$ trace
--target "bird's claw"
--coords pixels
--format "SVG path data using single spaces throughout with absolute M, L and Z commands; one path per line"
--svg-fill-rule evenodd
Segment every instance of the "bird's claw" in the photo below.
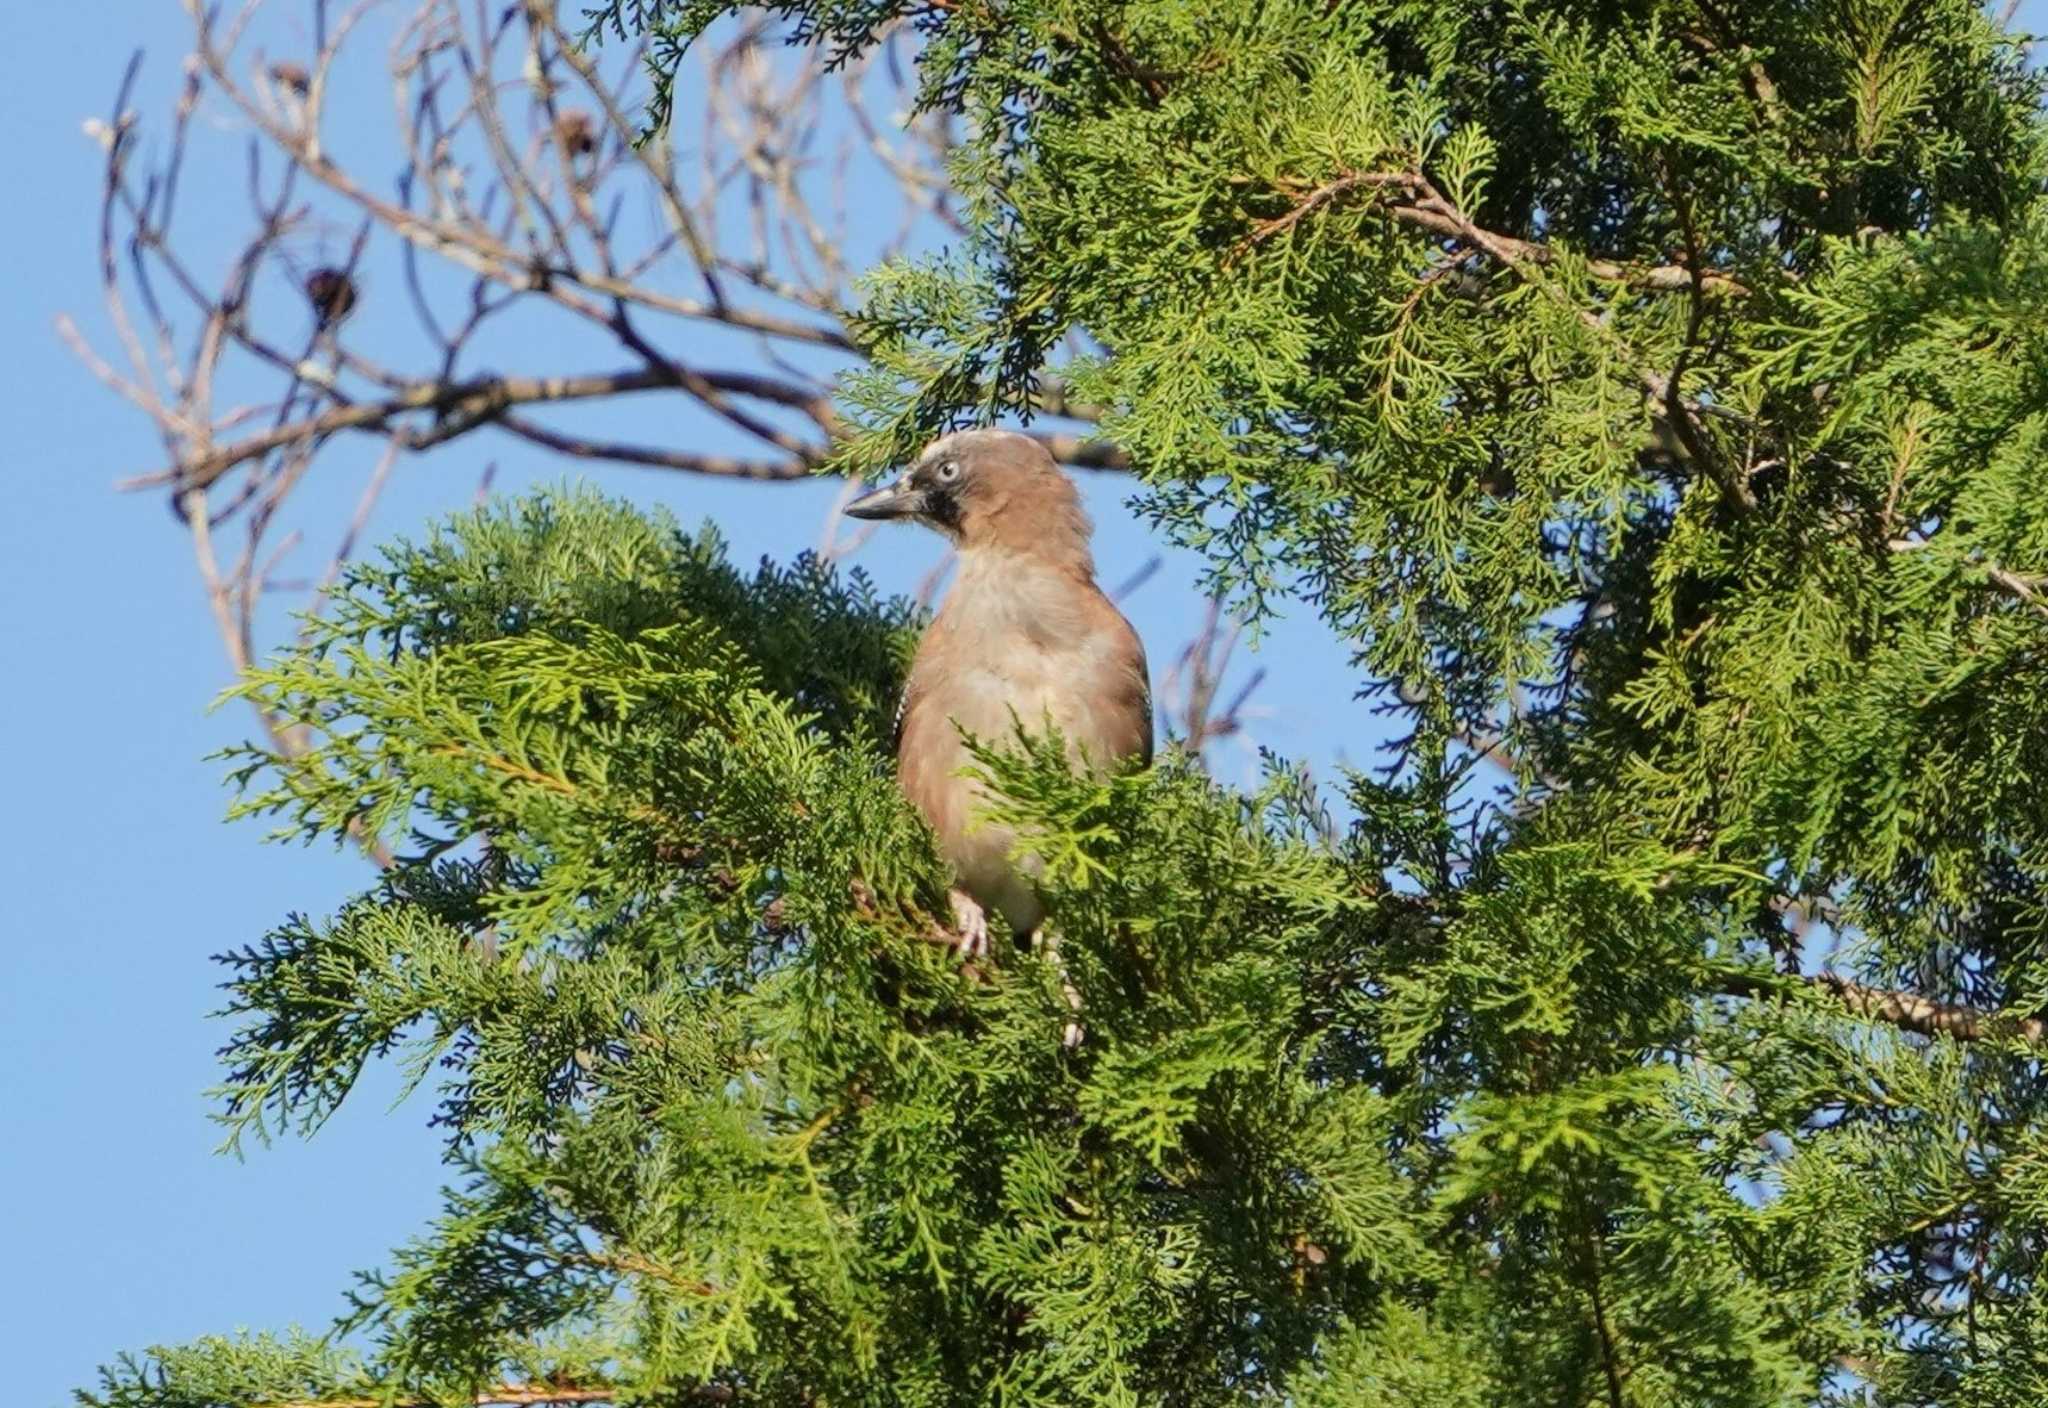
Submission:
M 956 955 L 963 960 L 986 957 L 989 951 L 988 923 L 984 909 L 969 895 L 956 889 L 950 895 L 955 920 L 956 938 L 953 945 Z
M 1064 1024 L 1062 1036 L 1062 1046 L 1069 1050 L 1077 1049 L 1085 1038 L 1085 1029 L 1077 1019 L 1082 1004 L 1080 994 L 1062 974 L 1061 983 L 1062 993 L 1069 1007 L 1076 1015 Z
M 1042 927 L 1031 934 L 1030 943 L 1052 963 L 1059 978 L 1062 995 L 1068 1007 L 1076 1016 L 1063 1024 L 1062 1045 L 1067 1050 L 1077 1049 L 1085 1038 L 1086 1030 L 1077 1018 L 1083 1004 L 1081 996 L 1067 975 L 1064 964 L 1060 958 L 1057 939 L 1049 930 Z

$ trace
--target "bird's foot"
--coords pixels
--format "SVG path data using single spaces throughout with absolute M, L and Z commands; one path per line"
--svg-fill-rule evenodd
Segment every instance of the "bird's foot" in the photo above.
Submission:
M 955 954 L 962 959 L 984 958 L 989 953 L 989 937 L 987 917 L 981 905 L 963 891 L 954 888 L 949 894 L 955 918 L 956 937 L 954 947 Z
M 1042 927 L 1032 933 L 1029 941 L 1053 966 L 1059 978 L 1062 994 L 1070 1010 L 1077 1015 L 1082 1007 L 1081 995 L 1068 978 L 1065 967 L 1059 956 L 1057 937 Z M 1069 1050 L 1077 1048 L 1085 1038 L 1085 1029 L 1077 1019 L 1070 1018 L 1063 1026 L 1062 1045 Z

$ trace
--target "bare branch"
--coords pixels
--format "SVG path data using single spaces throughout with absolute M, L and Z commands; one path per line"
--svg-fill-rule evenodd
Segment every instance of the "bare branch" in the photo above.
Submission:
M 1990 1011 L 1931 999 L 1912 993 L 1873 987 L 1832 974 L 1794 976 L 1730 973 L 1721 976 L 1719 991 L 1731 996 L 1749 998 L 1787 995 L 1802 986 L 1833 996 L 1854 1015 L 1885 1023 L 1922 1036 L 1944 1036 L 1960 1041 L 2015 1039 L 2037 1045 L 2048 1040 L 2048 1022 L 2041 1018 Z
M 1250 671 L 1226 702 L 1218 703 L 1242 632 L 1242 622 L 1224 619 L 1221 599 L 1209 600 L 1202 626 L 1165 673 L 1161 683 L 1158 705 L 1166 724 L 1180 733 L 1184 749 L 1201 756 L 1210 744 L 1242 733 L 1246 723 L 1246 706 L 1268 674 L 1263 665 Z M 1119 597 L 1135 590 L 1150 573 L 1145 570 L 1119 591 Z
M 1987 578 L 2001 589 L 2044 617 L 2048 617 L 2048 598 L 2044 598 L 2041 590 L 2046 583 L 2040 578 L 2023 576 L 2000 567 L 1992 566 L 1986 569 Z
M 505 1383 L 481 1390 L 467 1401 L 475 1408 L 489 1408 L 493 1405 L 521 1406 L 592 1404 L 618 1401 L 626 1391 L 617 1387 L 584 1387 L 561 1384 L 521 1384 Z M 446 1398 L 382 1398 L 336 1397 L 256 1403 L 250 1408 L 446 1408 Z M 704 1384 L 681 1391 L 686 1401 L 709 1404 L 725 1404 L 734 1401 L 734 1390 L 722 1385 Z
M 1255 227 L 1241 248 L 1252 248 L 1288 231 L 1312 214 L 1356 190 L 1394 193 L 1383 208 L 1392 219 L 1481 249 L 1507 264 L 1552 265 L 1560 256 L 1553 246 L 1480 229 L 1449 205 L 1418 172 L 1347 172 L 1308 190 L 1287 212 Z M 1645 266 L 1587 257 L 1583 266 L 1597 279 L 1651 292 L 1679 292 L 1693 289 L 1696 280 L 1709 292 L 1746 296 L 1751 290 L 1731 276 L 1712 270 L 1696 271 L 1684 264 Z
M 230 666 L 240 672 L 265 653 L 259 607 L 284 592 L 310 592 L 313 613 L 356 549 L 387 486 L 438 448 L 486 430 L 567 459 L 764 482 L 796 482 L 820 473 L 850 433 L 833 401 L 835 383 L 864 356 L 848 321 L 853 272 L 958 224 L 948 174 L 955 120 L 941 113 L 902 117 L 915 106 L 914 26 L 898 23 L 841 69 L 786 46 L 774 20 L 748 15 L 706 37 L 702 150 L 681 161 L 665 140 L 638 141 L 649 81 L 639 48 L 610 58 L 578 47 L 553 2 L 472 6 L 440 0 L 350 0 L 305 33 L 268 0 L 183 0 L 191 35 L 167 118 L 149 143 L 133 105 L 141 57 L 125 73 L 110 114 L 86 127 L 103 180 L 97 246 L 106 311 L 97 349 L 68 318 L 58 331 L 92 372 L 151 422 L 162 458 L 121 487 L 161 490 L 192 538 L 195 567 Z M 341 79 L 384 44 L 397 176 L 339 138 Z M 1124 451 L 1087 433 L 1101 415 L 1045 376 L 1032 435 L 1070 469 L 1131 469 Z M 222 250 L 213 230 L 180 230 L 178 193 L 198 182 L 210 191 L 247 188 L 242 228 Z M 345 525 L 301 490 L 356 441 L 372 442 L 361 488 Z M 569 403 L 647 403 L 662 413 L 594 433 L 567 424 Z M 1239 709 L 1202 676 L 1204 735 L 1234 728 Z M 303 746 L 285 720 L 261 719 L 273 747 L 287 757 Z M 497 365 L 515 324 L 525 370 Z M 1203 669 L 1224 666 L 1218 637 L 1202 644 Z M 849 220 L 849 191 L 864 194 L 860 220 Z M 827 556 L 859 545 L 827 535 Z M 329 557 L 305 561 L 313 543 L 334 545 Z
M 750 459 L 699 452 L 674 450 L 569 435 L 505 412 L 495 417 L 492 424 L 525 440 L 572 457 L 704 474 L 712 476 L 772 482 L 809 478 L 816 472 L 810 463 L 801 459 Z
M 2017 573 L 1995 563 L 1981 565 L 1987 580 L 2001 591 L 2022 605 L 2048 618 L 2048 577 Z M 1921 551 L 1934 545 L 1934 540 L 1926 538 L 1893 538 L 1886 544 L 1891 552 L 1902 553 Z
M 808 408 L 815 399 L 801 390 L 751 373 L 697 372 L 675 366 L 567 376 L 531 377 L 484 377 L 458 382 L 423 382 L 400 394 L 376 401 L 346 404 L 230 444 L 128 484 L 129 488 L 176 482 L 190 488 L 207 488 L 233 467 L 282 447 L 320 439 L 344 430 L 388 430 L 397 417 L 429 410 L 439 417 L 433 426 L 399 433 L 405 448 L 420 449 L 439 444 L 500 417 L 510 406 L 606 397 L 656 389 L 676 389 L 694 383 L 710 395 L 729 391 Z

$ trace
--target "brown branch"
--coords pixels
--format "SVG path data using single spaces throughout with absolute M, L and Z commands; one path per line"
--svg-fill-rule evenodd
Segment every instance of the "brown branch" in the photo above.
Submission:
M 1034 397 L 1037 409 L 1047 415 L 1095 423 L 1102 419 L 1103 412 L 1101 407 L 1073 400 L 1065 378 L 1046 373 L 1039 378 Z
M 1777 87 L 1760 59 L 1750 57 L 1743 67 L 1744 86 L 1757 106 L 1764 121 L 1772 127 L 1783 125 L 1784 115 Z M 1715 4 L 1707 3 L 1702 6 L 1704 13 L 1728 38 L 1728 43 L 1735 44 L 1744 52 L 1736 60 L 1753 53 L 1748 45 L 1739 43 L 1735 28 Z M 1697 29 L 1679 30 L 1679 37 L 1691 43 L 1710 58 L 1724 54 L 1724 45 Z
M 1505 268 L 1525 274 L 1555 264 L 1561 256 L 1554 247 L 1484 229 L 1446 198 L 1419 169 L 1405 172 L 1346 172 L 1309 192 L 1291 211 L 1253 230 L 1225 262 L 1280 232 L 1354 188 L 1402 192 L 1401 198 L 1385 207 L 1393 219 L 1429 230 L 1486 255 Z M 1539 291 L 1571 312 L 1593 337 L 1609 345 L 1632 371 L 1643 390 L 1670 420 L 1672 428 L 1694 463 L 1718 484 L 1727 502 L 1745 515 L 1756 508 L 1756 497 L 1747 480 L 1717 453 L 1704 426 L 1705 409 L 1679 394 L 1679 372 L 1668 376 L 1640 364 L 1630 348 L 1601 317 L 1551 281 L 1530 278 Z M 1700 302 L 1709 291 L 1747 294 L 1748 288 L 1724 275 L 1684 264 L 1648 268 L 1589 258 L 1585 267 L 1597 278 L 1648 291 L 1686 291 L 1694 294 L 1694 333 L 1702 315 Z
M 601 373 L 545 377 L 481 377 L 460 381 L 418 383 L 394 396 L 377 401 L 349 403 L 232 443 L 130 485 L 176 482 L 188 488 L 206 488 L 233 467 L 276 449 L 348 430 L 385 430 L 394 418 L 417 411 L 435 411 L 463 430 L 490 420 L 516 405 L 596 398 L 647 390 L 687 388 L 692 380 L 719 391 L 770 400 L 812 413 L 820 400 L 810 392 L 753 373 L 691 370 L 672 365 Z M 418 448 L 452 439 L 445 426 L 414 433 L 406 447 Z
M 1283 215 L 1263 222 L 1253 229 L 1239 248 L 1255 247 L 1289 231 L 1310 215 L 1355 189 L 1407 189 L 1413 183 L 1406 172 L 1368 172 L 1348 171 L 1314 188 Z
M 751 459 L 632 445 L 565 434 L 510 413 L 513 406 L 598 398 L 657 389 L 687 389 L 706 399 L 705 388 L 764 399 L 803 410 L 815 420 L 833 415 L 829 403 L 801 389 L 757 374 L 662 367 L 558 377 L 481 377 L 459 382 L 419 383 L 395 396 L 372 402 L 350 402 L 220 447 L 201 456 L 122 483 L 123 489 L 175 484 L 187 489 L 209 487 L 236 466 L 284 447 L 300 445 L 343 431 L 391 431 L 393 419 L 415 412 L 436 411 L 440 422 L 430 427 L 397 433 L 404 450 L 430 449 L 481 426 L 494 424 L 524 439 L 573 456 L 765 481 L 807 478 L 827 456 L 829 447 L 805 445 L 777 431 L 774 442 L 793 450 L 786 459 Z M 1073 435 L 1034 434 L 1059 461 L 1075 468 L 1118 471 L 1130 468 L 1129 455 L 1114 445 Z
M 557 296 L 555 280 L 680 317 L 711 320 L 778 337 L 853 351 L 855 343 L 842 331 L 738 306 L 720 297 L 710 302 L 674 297 L 588 269 L 541 264 L 480 228 L 421 215 L 374 195 L 308 142 L 305 136 L 280 122 L 234 82 L 227 65 L 227 48 L 214 42 L 211 19 L 195 0 L 186 0 L 195 24 L 195 54 L 219 88 L 266 137 L 312 178 L 403 239 L 514 288 Z
M 2048 618 L 2048 598 L 2043 589 L 2048 587 L 2048 578 L 2017 573 L 1994 563 L 1980 564 L 1989 582 L 2019 603 Z M 1893 538 L 1886 543 L 1889 550 L 1896 553 L 1915 552 L 1934 546 L 1934 540 L 1926 538 Z
M 486 1408 L 490 1405 L 534 1405 L 603 1403 L 617 1401 L 627 1390 L 617 1386 L 587 1387 L 564 1385 L 506 1383 L 483 1389 L 467 1400 L 475 1408 Z M 249 1408 L 447 1408 L 448 1399 L 436 1397 L 346 1397 L 293 1400 L 258 1400 Z M 707 1384 L 682 1389 L 682 1395 L 691 1401 L 714 1404 L 731 1403 L 734 1391 L 725 1385 Z
M 1318 210 L 1355 190 L 1398 191 L 1406 194 L 1384 206 L 1387 214 L 1397 221 L 1481 249 L 1507 264 L 1528 263 L 1547 267 L 1556 263 L 1560 252 L 1551 245 L 1480 229 L 1437 194 L 1425 178 L 1414 172 L 1367 172 L 1349 171 L 1312 189 L 1284 214 L 1254 227 L 1241 248 L 1254 247 L 1286 232 Z M 1590 257 L 1582 261 L 1592 277 L 1649 292 L 1681 292 L 1694 288 L 1696 272 L 1686 264 L 1643 265 Z M 1697 283 L 1708 292 L 1747 296 L 1751 289 L 1730 275 L 1703 269 L 1697 273 Z
M 2026 577 L 1997 566 L 1991 566 L 1986 569 L 1987 578 L 2001 589 L 2043 616 L 2048 618 L 2048 598 L 2044 598 L 2039 589 L 2042 584 L 2040 579 Z
M 1152 106 L 1157 107 L 1168 93 L 1167 81 L 1172 75 L 1143 64 L 1136 60 L 1103 20 L 1096 18 L 1087 27 L 1113 69 L 1139 86 Z
M 1602 1289 L 1602 1282 L 1605 1274 L 1604 1259 L 1601 1253 L 1601 1238 L 1589 1211 L 1584 1234 L 1589 1265 L 1588 1288 L 1594 1322 L 1601 1346 L 1603 1371 L 1606 1379 L 1610 1408 L 1625 1408 L 1623 1381 L 1624 1376 L 1620 1363 L 1617 1338 Z
M 1637 364 L 1631 348 L 1591 309 L 1580 304 L 1556 285 L 1540 278 L 1532 281 L 1542 293 L 1572 312 L 1581 324 L 1597 339 L 1607 342 L 1633 371 L 1644 392 L 1670 417 L 1674 431 L 1700 468 L 1718 483 L 1727 501 L 1743 514 L 1755 510 L 1757 499 L 1746 478 L 1714 453 L 1699 404 L 1679 396 L 1676 379 Z M 1419 173 L 1413 173 L 1414 190 L 1420 195 L 1416 208 L 1450 222 L 1460 238 L 1509 269 L 1521 270 L 1526 266 L 1540 266 L 1546 261 L 1527 251 L 1546 248 L 1481 229 Z M 1704 275 L 1687 270 L 1686 279 L 1703 284 Z
M 1586 256 L 1582 264 L 1594 278 L 1649 292 L 1678 292 L 1692 289 L 1695 272 L 1683 263 L 1648 266 Z M 1486 249 L 1507 262 L 1524 262 L 1546 267 L 1555 264 L 1560 256 L 1555 246 L 1486 231 Z M 1397 221 L 1453 238 L 1461 238 L 1475 226 L 1441 210 L 1412 204 L 1395 204 L 1388 211 Z M 1706 291 L 1745 297 L 1752 291 L 1740 281 L 1722 272 L 1701 270 L 1697 279 Z
M 1264 666 L 1253 669 L 1228 702 L 1218 707 L 1219 693 L 1232 664 L 1232 658 L 1243 629 L 1243 620 L 1223 621 L 1221 598 L 1210 598 L 1203 624 L 1161 679 L 1158 702 L 1163 717 L 1177 715 L 1184 749 L 1200 759 L 1210 743 L 1241 733 L 1245 726 L 1244 708 L 1268 674 Z
M 673 230 L 690 251 L 711 301 L 711 310 L 722 319 L 734 312 L 717 277 L 717 260 L 707 239 L 689 213 L 687 203 L 676 185 L 672 171 L 660 160 L 667 150 L 666 136 L 647 141 L 630 143 L 631 150 L 661 198 L 663 210 Z M 550 31 L 562 59 L 582 78 L 593 97 L 601 104 L 613 130 L 630 134 L 632 126 L 590 60 L 557 21 L 554 0 L 529 0 L 529 24 Z
M 1125 471 L 1132 467 L 1128 454 L 1120 448 L 1107 442 L 1068 434 L 1032 432 L 1033 437 L 1039 441 L 1058 462 L 1077 468 L 1111 471 Z
M 1785 996 L 1801 987 L 1831 995 L 1854 1014 L 1924 1036 L 1945 1036 L 1958 1041 L 1988 1040 L 2011 1036 L 2037 1046 L 2048 1040 L 2048 1020 L 1980 1009 L 1961 1004 L 1942 1002 L 1907 992 L 1873 987 L 1833 974 L 1788 976 L 1732 971 L 1719 976 L 1719 990 L 1726 995 L 1747 998 Z
M 469 1401 L 478 1406 L 499 1404 L 514 1405 L 573 1404 L 613 1401 L 621 1394 L 617 1388 L 576 1388 L 561 1386 L 504 1384 L 480 1391 Z M 367 1397 L 299 1400 L 287 1402 L 260 1401 L 251 1408 L 433 1408 L 444 1401 L 437 1399 L 394 1400 Z
M 810 478 L 815 470 L 802 459 L 752 459 L 599 440 L 566 434 L 511 413 L 500 413 L 494 420 L 495 427 L 559 453 L 576 457 L 755 481 L 784 481 Z

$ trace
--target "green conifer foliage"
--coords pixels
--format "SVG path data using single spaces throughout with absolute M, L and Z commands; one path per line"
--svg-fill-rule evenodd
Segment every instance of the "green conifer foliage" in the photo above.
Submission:
M 1410 0 L 795 0 L 774 7 L 831 52 L 908 21 L 923 33 L 924 99 L 968 118 L 954 178 L 976 233 L 949 257 L 872 274 L 850 467 L 881 466 L 939 427 L 1030 410 L 1035 377 L 1072 329 L 1100 351 L 1060 368 L 1137 466 L 1144 509 L 1252 609 L 1319 610 L 1353 650 L 1360 685 L 1409 720 L 1388 768 L 1313 787 L 1280 762 L 1254 795 L 1220 788 L 1181 756 L 1106 782 L 1070 776 L 1056 739 L 981 739 L 980 759 L 1037 854 L 1088 1034 L 1068 1052 L 1059 978 L 1028 952 L 963 969 L 943 947 L 944 874 L 889 776 L 888 721 L 919 622 L 911 609 L 809 563 L 737 571 L 716 542 L 576 492 L 475 512 L 349 576 L 307 644 L 241 686 L 307 734 L 304 756 L 245 755 L 240 806 L 304 840 L 381 836 L 403 861 L 334 917 L 294 919 L 228 959 L 235 1029 L 220 1097 L 231 1139 L 316 1127 L 371 1061 L 396 1060 L 433 1091 L 461 1177 L 442 1219 L 355 1292 L 351 1340 L 215 1339 L 114 1364 L 90 1402 L 114 1408 L 501 1401 L 819 1405 L 2031 1405 L 2048 1399 L 2048 1090 L 2041 1079 L 2048 860 L 2048 221 L 2040 92 L 2015 45 L 1965 0 L 1418 2 Z M 723 3 L 613 2 L 595 22 L 649 37 L 659 80 Z M 1516 785 L 1494 798 L 1479 754 L 1508 760 Z

